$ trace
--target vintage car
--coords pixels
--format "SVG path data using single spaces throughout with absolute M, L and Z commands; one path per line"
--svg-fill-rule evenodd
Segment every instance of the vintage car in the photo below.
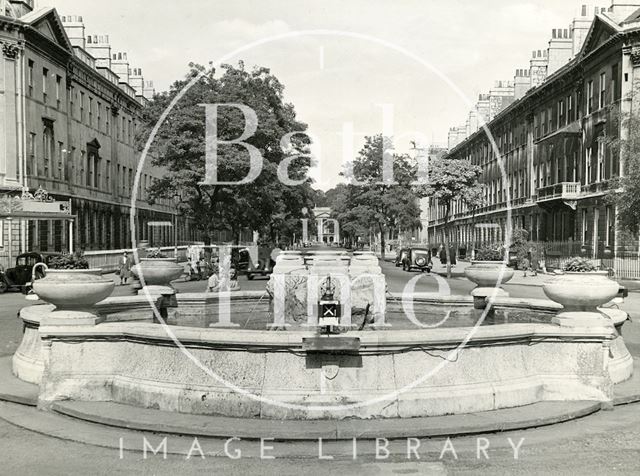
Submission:
M 31 283 L 33 268 L 36 263 L 42 262 L 48 265 L 52 257 L 60 256 L 60 253 L 49 253 L 29 252 L 18 255 L 16 259 L 16 267 L 5 270 L 0 270 L 0 294 L 8 290 L 15 290 L 24 291 L 27 286 Z M 36 273 L 38 277 L 43 277 L 41 269 L 38 269 Z
M 409 271 L 417 269 L 423 272 L 425 271 L 430 272 L 432 267 L 430 252 L 427 248 L 406 248 L 406 255 L 402 261 L 402 267 L 404 271 Z

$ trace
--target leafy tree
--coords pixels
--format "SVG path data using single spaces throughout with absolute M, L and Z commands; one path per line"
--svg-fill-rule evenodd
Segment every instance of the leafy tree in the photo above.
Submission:
M 623 175 L 611 180 L 607 197 L 608 201 L 616 206 L 618 225 L 621 231 L 634 235 L 638 233 L 640 226 L 640 115 L 636 113 L 622 113 L 617 109 L 612 109 L 611 114 L 614 120 L 614 129 L 624 128 L 627 133 L 623 139 L 620 134 L 604 136 L 605 144 L 609 146 L 612 154 L 618 154 L 623 164 Z M 635 95 L 639 94 L 636 89 Z
M 451 278 L 450 233 L 449 224 L 452 206 L 455 201 L 467 201 L 471 197 L 479 195 L 479 180 L 481 169 L 467 160 L 443 157 L 432 160 L 429 165 L 427 185 L 421 186 L 423 193 L 433 199 L 437 200 L 437 204 L 444 208 L 444 243 L 447 260 L 447 276 Z
M 342 207 L 338 205 L 340 221 L 350 231 L 360 231 L 372 228 L 381 235 L 382 258 L 385 258 L 386 236 L 389 229 L 408 229 L 421 227 L 418 201 L 420 197 L 411 185 L 416 179 L 416 167 L 407 155 L 394 155 L 392 159 L 394 178 L 394 183 L 385 182 L 383 172 L 383 157 L 392 148 L 389 140 L 380 134 L 365 138 L 365 144 L 354 161 L 342 174 L 353 181 L 347 185 L 348 193 L 343 195 Z
M 204 235 L 207 241 L 215 230 L 231 230 L 237 243 L 242 229 L 257 230 L 273 237 L 278 234 L 282 224 L 300 218 L 302 209 L 311 205 L 312 190 L 307 176 L 310 160 L 308 155 L 294 159 L 287 170 L 290 179 L 303 181 L 302 185 L 288 186 L 279 182 L 277 172 L 278 164 L 291 156 L 308 154 L 310 141 L 305 134 L 294 135 L 289 150 L 283 150 L 279 142 L 286 133 L 306 131 L 307 126 L 296 118 L 294 107 L 283 100 L 283 86 L 267 68 L 256 68 L 248 72 L 241 61 L 237 66 L 223 65 L 218 72 L 193 64 L 187 78 L 175 82 L 167 92 L 155 96 L 143 113 L 143 125 L 137 139 L 140 145 L 147 140 L 149 134 L 171 102 L 195 75 L 201 75 L 195 83 L 176 104 L 160 127 L 152 146 L 152 164 L 166 169 L 166 175 L 149 187 L 150 201 L 165 198 L 177 198 L 179 211 L 187 216 Z M 206 133 L 204 104 L 224 104 L 240 104 L 250 107 L 258 117 L 257 130 L 246 142 L 256 147 L 264 157 L 262 172 L 256 180 L 246 184 L 224 185 L 207 185 L 202 183 L 205 179 L 205 143 Z M 250 164 L 247 151 L 242 146 L 218 144 L 218 182 L 239 182 L 247 176 Z M 218 137 L 222 140 L 233 140 L 241 136 L 245 127 L 245 118 L 239 109 L 221 106 L 218 110 Z M 273 217 L 278 217 L 279 223 L 273 223 Z

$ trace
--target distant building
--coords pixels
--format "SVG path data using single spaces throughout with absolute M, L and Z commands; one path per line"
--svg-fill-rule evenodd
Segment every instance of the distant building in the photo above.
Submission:
M 624 168 L 620 153 L 606 146 L 605 137 L 621 137 L 627 133 L 614 116 L 619 112 L 637 111 L 640 97 L 632 95 L 634 79 L 640 76 L 640 2 L 614 2 L 609 10 L 597 9 L 586 30 L 588 11 L 585 6 L 569 31 L 555 30 L 547 55 L 535 53 L 531 63 L 530 77 L 531 87 L 489 122 L 488 126 L 498 146 L 499 157 L 483 130 L 475 132 L 448 152 L 448 157 L 468 160 L 482 167 L 482 180 L 486 188 L 485 206 L 471 211 L 461 202 L 455 205 L 452 220 L 455 241 L 463 242 L 503 240 L 507 221 L 507 206 L 510 199 L 513 226 L 528 229 L 533 240 L 579 242 L 585 250 L 597 256 L 614 255 L 622 250 L 637 249 L 637 240 L 625 241 L 616 232 L 616 210 L 604 199 L 611 180 L 623 174 Z M 440 241 L 443 236 L 443 210 L 436 201 L 431 201 L 430 234 Z M 521 95 L 526 74 L 521 71 L 516 76 L 516 94 Z M 494 227 L 476 227 L 477 223 L 498 225 Z M 541 70 L 546 61 L 546 71 Z
M 131 68 L 126 53 L 112 51 L 108 36 L 87 34 L 81 16 L 59 16 L 54 8 L 33 11 L 33 0 L 6 1 L 6 11 L 0 13 L 0 116 L 0 189 L 6 193 L 27 187 L 32 191 L 41 186 L 59 200 L 71 200 L 72 213 L 78 216 L 72 237 L 59 221 L 5 222 L 1 251 L 6 253 L 8 246 L 13 245 L 13 254 L 25 249 L 54 250 L 67 249 L 70 240 L 83 249 L 117 249 L 131 246 L 130 207 L 139 155 L 134 143 L 142 109 L 154 93 L 153 84 L 144 80 L 141 68 Z M 150 157 L 143 169 L 138 183 L 136 208 L 137 240 L 154 238 L 157 244 L 174 242 L 171 228 L 161 228 L 152 238 L 147 223 L 151 221 L 174 221 L 177 212 L 174 204 L 165 200 L 152 206 L 147 203 L 145 189 L 164 172 L 149 165 Z M 184 220 L 177 216 L 179 240 L 193 239 Z

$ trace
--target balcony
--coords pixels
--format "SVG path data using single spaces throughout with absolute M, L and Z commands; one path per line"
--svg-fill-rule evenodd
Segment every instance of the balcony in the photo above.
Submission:
M 577 200 L 581 193 L 581 184 L 578 182 L 563 182 L 555 184 L 537 189 L 537 204 L 543 208 L 550 207 L 556 204 L 563 204 L 574 210 L 576 209 Z

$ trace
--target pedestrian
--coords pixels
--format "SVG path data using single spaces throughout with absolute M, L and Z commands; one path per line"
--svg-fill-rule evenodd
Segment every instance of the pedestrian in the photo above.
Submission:
M 220 291 L 220 280 L 218 275 L 219 271 L 217 265 L 213 263 L 212 270 L 212 275 L 208 278 L 207 289 L 208 292 L 216 292 Z
M 446 265 L 447 264 L 447 260 L 446 251 L 444 245 L 440 245 L 439 258 L 442 265 Z
M 527 255 L 529 256 L 522 258 L 522 260 L 521 264 L 523 271 L 523 277 L 527 277 L 527 271 L 532 269 L 531 268 L 531 262 L 529 257 L 530 253 L 528 251 Z
M 527 258 L 529 261 L 531 271 L 533 275 L 533 276 L 537 276 L 538 267 L 539 265 L 536 253 L 534 249 L 530 247 L 527 253 Z
M 202 256 L 199 261 L 199 267 L 201 275 L 201 279 L 208 279 L 209 277 L 209 264 L 207 260 L 204 256 Z
M 125 251 L 120 259 L 119 267 L 120 285 L 126 285 L 128 280 L 131 276 L 131 260 L 127 252 Z

